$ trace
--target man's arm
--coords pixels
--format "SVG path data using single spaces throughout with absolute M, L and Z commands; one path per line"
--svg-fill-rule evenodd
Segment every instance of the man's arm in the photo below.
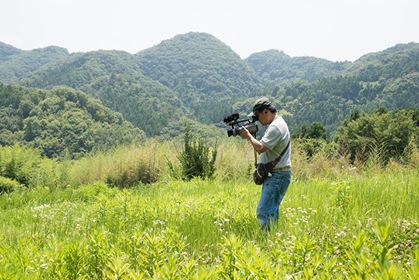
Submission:
M 243 126 L 243 130 L 241 134 L 240 135 L 242 138 L 247 139 L 249 140 L 255 150 L 260 154 L 266 151 L 266 147 L 258 140 L 244 127 Z

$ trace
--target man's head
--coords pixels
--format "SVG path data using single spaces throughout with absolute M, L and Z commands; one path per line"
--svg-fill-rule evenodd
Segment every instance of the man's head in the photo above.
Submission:
M 257 119 L 260 123 L 264 125 L 269 124 L 272 122 L 275 117 L 277 111 L 275 107 L 273 107 L 271 101 L 266 97 L 262 97 L 255 101 L 253 108 L 252 113 Z

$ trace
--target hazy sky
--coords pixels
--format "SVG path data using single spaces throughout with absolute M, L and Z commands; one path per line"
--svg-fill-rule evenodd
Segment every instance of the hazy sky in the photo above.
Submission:
M 64 47 L 71 52 L 104 49 L 114 49 L 123 50 L 133 53 L 148 48 L 174 36 L 192 31 L 210 33 L 228 45 L 243 58 L 255 52 L 271 49 L 281 50 L 292 56 L 308 55 L 334 60 L 354 60 L 369 52 L 379 51 L 399 43 L 419 42 L 419 0 L 260 0 L 256 1 L 216 0 L 207 1 L 191 0 L 113 0 L 0 0 L 1 13 L 0 20 L 0 41 L 4 42 L 25 50 L 53 45 Z

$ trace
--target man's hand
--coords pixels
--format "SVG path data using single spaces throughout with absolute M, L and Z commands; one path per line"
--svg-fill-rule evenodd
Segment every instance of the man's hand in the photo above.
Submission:
M 250 132 L 245 128 L 247 127 L 243 127 L 241 132 L 240 135 L 243 139 L 250 139 L 251 135 L 252 136 Z
M 249 140 L 253 147 L 259 154 L 265 152 L 266 150 L 265 146 L 259 141 L 244 127 L 243 126 L 243 130 L 240 134 L 240 135 L 243 139 L 247 139 Z

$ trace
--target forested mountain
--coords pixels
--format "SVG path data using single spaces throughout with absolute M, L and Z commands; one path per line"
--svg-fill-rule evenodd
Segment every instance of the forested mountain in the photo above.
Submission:
M 112 74 L 108 76 L 104 76 L 87 85 L 83 86 L 82 89 L 92 94 L 102 100 L 107 106 L 115 111 L 122 113 L 124 117 L 136 126 L 145 131 L 148 136 L 164 136 L 164 131 L 169 125 L 178 126 L 182 123 L 184 118 L 189 114 L 187 109 L 177 95 L 173 91 L 157 82 L 150 79 L 139 73 L 138 75 Z
M 104 76 L 123 73 L 123 74 L 134 75 L 140 71 L 134 62 L 131 54 L 121 51 L 99 51 L 73 54 L 66 60 L 64 62 L 43 68 L 36 72 L 27 79 L 23 79 L 23 83 L 34 87 L 38 87 L 42 88 L 50 86 L 65 85 L 75 88 L 79 88 L 87 85 L 93 82 L 97 79 Z
M 174 92 L 161 84 L 143 75 L 134 60 L 134 56 L 128 53 L 119 51 L 97 51 L 93 52 L 83 53 L 73 55 L 64 62 L 50 67 L 45 67 L 28 78 L 22 81 L 25 85 L 42 88 L 59 85 L 65 85 L 82 90 L 87 93 L 102 100 L 104 104 L 113 110 L 122 113 L 124 117 L 149 135 L 159 135 L 161 130 L 171 122 L 179 123 L 188 111 Z
M 121 114 L 113 112 L 96 100 L 81 92 L 67 87 L 60 87 L 49 90 L 44 90 L 0 84 L 0 116 L 1 120 L 0 127 L 0 145 L 10 145 L 16 143 L 24 143 L 39 148 L 43 154 L 49 157 L 56 157 L 68 155 L 75 158 L 85 154 L 95 149 L 107 149 L 122 144 L 127 144 L 140 141 L 144 138 L 144 133 L 123 118 Z
M 349 62 L 332 62 L 325 59 L 310 57 L 291 57 L 282 51 L 274 50 L 268 50 L 250 55 L 245 61 L 251 66 L 258 76 L 264 80 L 269 86 L 276 86 L 290 82 L 299 80 L 312 81 L 344 73 L 344 71 L 352 64 Z
M 399 44 L 393 47 L 391 47 L 383 51 L 366 54 L 354 62 L 347 72 L 349 74 L 358 75 L 360 81 L 371 82 L 378 81 L 381 79 L 385 80 L 399 78 L 413 72 L 419 72 L 419 43 L 409 43 L 407 44 Z
M 57 63 L 63 60 L 69 56 L 67 49 L 52 46 L 28 51 L 23 51 L 6 44 L 0 42 L 0 82 L 13 82 L 28 76 L 45 65 Z
M 11 57 L 11 56 L 16 54 L 20 52 L 20 50 L 10 45 L 6 44 L 2 42 L 0 42 L 0 62 L 4 61 Z
M 340 123 L 355 109 L 370 111 L 380 107 L 395 109 L 419 106 L 419 43 L 400 44 L 380 52 L 367 54 L 354 62 L 335 62 L 313 57 L 291 57 L 277 50 L 270 50 L 253 54 L 243 60 L 227 46 L 212 35 L 204 33 L 187 33 L 162 42 L 154 47 L 132 54 L 121 51 L 99 51 L 69 54 L 65 49 L 53 47 L 29 51 L 22 51 L 6 44 L 0 44 L 0 82 L 8 83 L 12 82 L 38 88 L 47 88 L 63 85 L 78 89 L 102 101 L 109 108 L 120 113 L 135 126 L 145 131 L 147 136 L 174 136 L 182 131 L 185 119 L 193 123 L 219 124 L 224 116 L 235 111 L 246 113 L 250 111 L 254 100 L 261 95 L 271 96 L 278 107 L 284 110 L 292 130 L 313 122 L 321 122 L 327 129 L 328 135 L 332 134 Z
M 409 108 L 419 108 L 419 44 L 411 43 L 397 46 L 380 52 L 367 55 L 354 62 L 344 75 L 319 81 L 305 86 L 305 90 L 298 89 L 293 86 L 284 92 L 284 96 L 289 96 L 291 91 L 298 90 L 298 101 L 293 103 L 294 107 L 293 112 L 298 112 L 293 119 L 295 125 L 304 122 L 320 121 L 326 125 L 330 133 L 334 131 L 340 122 L 354 109 L 358 109 L 369 112 L 380 107 L 392 109 Z
M 136 54 L 136 60 L 139 66 L 145 74 L 177 92 L 184 104 L 193 109 L 196 117 L 202 122 L 217 122 L 221 120 L 223 115 L 231 111 L 232 104 L 237 100 L 247 97 L 260 95 L 262 84 L 250 67 L 235 53 L 226 45 L 211 35 L 204 33 L 187 33 L 162 42 L 158 45 Z

